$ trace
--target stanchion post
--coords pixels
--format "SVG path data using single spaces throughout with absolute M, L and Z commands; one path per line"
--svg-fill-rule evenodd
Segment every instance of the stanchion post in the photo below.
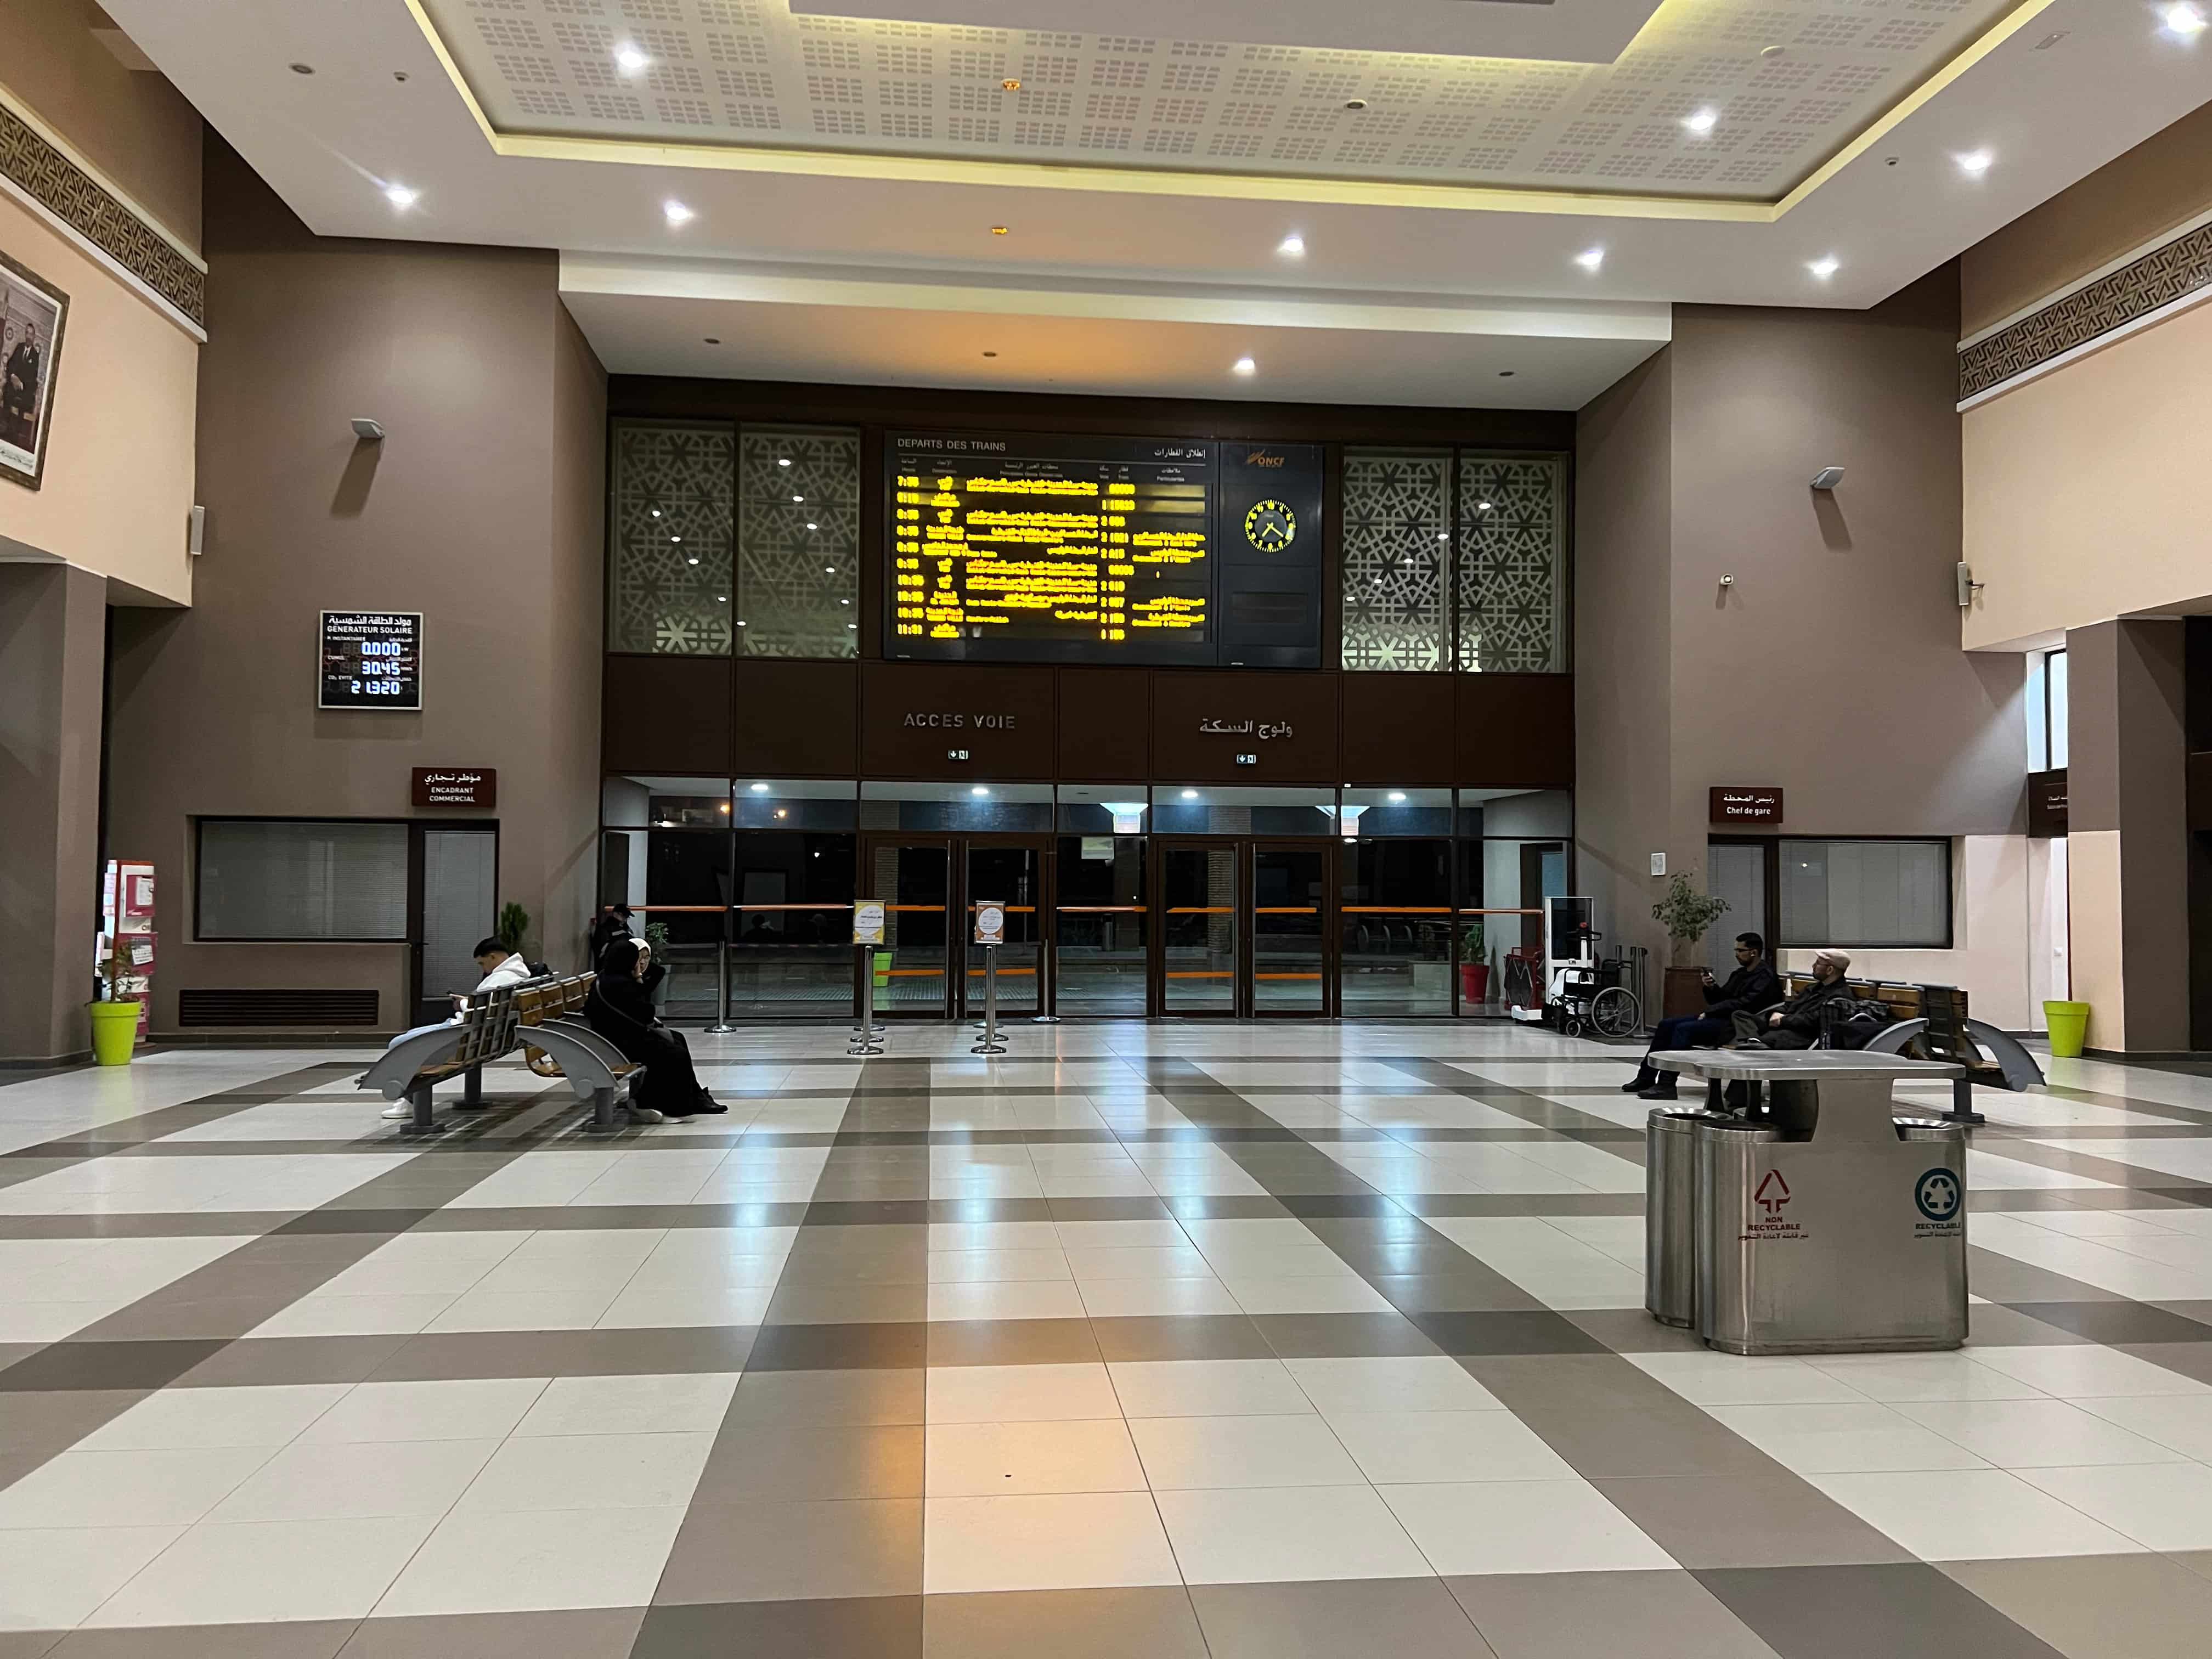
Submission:
M 970 1053 L 993 1055 L 1006 1052 L 1006 1047 L 999 1039 L 996 987 L 996 960 L 998 947 L 1003 939 L 1004 906 L 997 903 L 980 902 L 975 907 L 974 940 L 985 951 L 985 1018 L 982 1035 Z
M 717 967 L 717 1019 L 707 1030 L 709 1034 L 730 1034 L 734 1029 L 730 1022 L 730 975 L 728 957 L 729 941 L 727 935 L 730 913 L 726 909 L 724 913 L 725 936 L 718 944 Z
M 848 1054 L 860 1058 L 880 1055 L 886 1052 L 877 1034 L 884 1029 L 875 1019 L 875 978 L 872 958 L 875 948 L 882 943 L 884 933 L 884 908 L 879 902 L 860 901 L 854 905 L 854 937 L 855 953 L 857 1026 Z
M 1053 1011 L 1056 961 L 1055 947 L 1050 939 L 1040 938 L 1038 947 L 1037 1013 L 1030 1019 L 1032 1024 L 1050 1024 L 1060 1023 L 1060 1017 Z

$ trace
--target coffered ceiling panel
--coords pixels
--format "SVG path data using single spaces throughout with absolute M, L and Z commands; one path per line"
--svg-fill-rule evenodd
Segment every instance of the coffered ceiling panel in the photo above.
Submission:
M 1615 61 L 1592 63 L 1380 51 L 1285 43 L 1314 0 L 1284 0 L 1255 41 L 1205 37 L 1253 14 L 1246 0 L 1196 0 L 1171 9 L 1190 20 L 1180 36 L 1006 27 L 871 16 L 795 15 L 789 0 L 418 0 L 492 127 L 503 133 L 1038 163 L 1766 202 L 1778 200 L 2008 13 L 2018 0 L 1663 0 Z M 1620 20 L 1616 0 L 1456 0 L 1471 37 L 1498 15 L 1547 12 L 1566 30 L 1580 13 Z M 1417 38 L 1443 0 L 1385 0 L 1359 8 L 1328 0 L 1332 14 L 1373 19 L 1372 40 Z M 1067 0 L 907 0 L 906 9 L 963 15 L 1081 15 L 1095 9 Z M 1308 28 L 1316 39 L 1342 40 L 1341 25 Z M 896 0 L 852 0 L 879 11 Z

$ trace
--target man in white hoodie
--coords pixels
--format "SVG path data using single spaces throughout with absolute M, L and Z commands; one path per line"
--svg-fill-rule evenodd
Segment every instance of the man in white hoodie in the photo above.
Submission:
M 470 997 L 481 996 L 504 987 L 509 987 L 534 977 L 531 966 L 521 954 L 510 951 L 495 938 L 481 939 L 473 954 L 483 976 Z M 412 1116 L 412 1106 L 404 1099 L 384 1110 L 382 1116 L 388 1119 L 405 1119 Z M 465 1018 L 465 1005 L 469 999 L 455 994 L 456 1012 L 446 1024 L 457 1024 Z

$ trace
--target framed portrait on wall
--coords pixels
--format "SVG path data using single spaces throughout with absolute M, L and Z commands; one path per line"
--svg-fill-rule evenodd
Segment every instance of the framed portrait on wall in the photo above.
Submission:
M 53 396 L 70 300 L 65 294 L 5 254 L 0 252 L 0 475 L 32 489 L 40 487 L 48 445 Z

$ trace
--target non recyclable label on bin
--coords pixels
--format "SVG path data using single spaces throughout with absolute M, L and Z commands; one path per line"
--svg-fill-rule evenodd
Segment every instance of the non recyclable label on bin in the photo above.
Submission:
M 1920 1218 L 1915 1224 L 1916 1237 L 1956 1237 L 1963 1230 L 1963 1194 L 1959 1176 L 1947 1167 L 1931 1169 L 1918 1177 L 1914 1187 L 1914 1201 Z
M 994 902 L 978 902 L 975 910 L 974 942 L 984 945 L 1003 945 L 1005 917 L 1002 905 Z
M 854 906 L 853 942 L 856 945 L 882 945 L 885 940 L 885 906 L 879 902 L 861 902 Z
M 1803 1239 L 1807 1235 L 1802 1225 L 1790 1218 L 1789 1207 L 1794 1196 L 1780 1168 L 1768 1169 L 1753 1194 L 1752 1209 L 1737 1242 L 1781 1242 Z

